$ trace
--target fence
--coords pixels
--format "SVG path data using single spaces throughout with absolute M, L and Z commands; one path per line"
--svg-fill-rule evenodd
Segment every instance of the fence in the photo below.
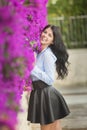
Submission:
M 69 49 L 70 48 L 74 48 L 83 47 L 87 47 L 87 15 L 83 15 L 85 16 L 71 16 L 67 18 L 63 17 L 48 17 L 49 24 L 53 24 L 59 26 L 61 30 L 64 42 L 65 42 Z

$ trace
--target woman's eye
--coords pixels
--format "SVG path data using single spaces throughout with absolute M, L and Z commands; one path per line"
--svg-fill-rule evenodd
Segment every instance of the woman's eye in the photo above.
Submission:
M 47 31 L 44 31 L 44 33 L 47 33 Z

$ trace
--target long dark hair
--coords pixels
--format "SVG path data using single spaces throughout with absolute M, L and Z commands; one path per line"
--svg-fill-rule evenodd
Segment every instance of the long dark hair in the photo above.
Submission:
M 50 47 L 52 51 L 55 55 L 57 58 L 56 65 L 56 69 L 58 74 L 58 78 L 63 79 L 64 79 L 64 77 L 68 75 L 68 66 L 69 64 L 68 59 L 69 55 L 68 54 L 65 46 L 62 39 L 59 27 L 52 25 L 47 25 L 43 30 L 43 31 L 48 28 L 51 28 L 53 32 L 54 37 L 53 42 L 55 44 L 52 44 L 48 47 Z

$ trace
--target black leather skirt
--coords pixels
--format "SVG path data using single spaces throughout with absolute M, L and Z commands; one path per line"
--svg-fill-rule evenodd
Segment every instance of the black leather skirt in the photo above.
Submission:
M 36 81 L 34 81 L 33 84 L 33 89 L 30 96 L 29 104 L 28 109 L 28 113 L 27 120 L 31 122 L 32 123 L 40 123 L 42 125 L 48 124 L 54 122 L 56 120 L 63 118 L 69 114 L 70 112 L 66 102 L 65 101 L 62 95 L 52 86 L 47 85 L 47 84 L 40 80 Z

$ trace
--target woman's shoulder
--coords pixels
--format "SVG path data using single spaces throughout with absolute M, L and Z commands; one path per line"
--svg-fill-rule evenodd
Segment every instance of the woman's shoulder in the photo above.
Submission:
M 47 47 L 45 53 L 46 54 L 53 54 L 53 53 L 50 47 Z
M 48 47 L 45 52 L 44 55 L 45 57 L 49 58 L 53 58 L 54 61 L 58 60 L 57 59 L 57 58 L 52 51 L 50 47 Z

